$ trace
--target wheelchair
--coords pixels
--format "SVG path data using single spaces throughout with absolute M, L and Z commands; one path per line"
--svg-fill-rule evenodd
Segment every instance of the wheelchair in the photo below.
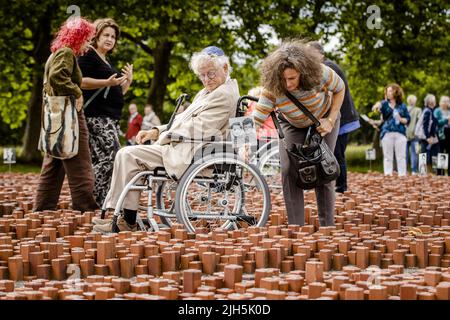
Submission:
M 270 189 L 282 189 L 281 176 L 281 169 L 279 151 L 279 137 L 274 138 L 270 136 L 262 137 L 260 141 L 265 141 L 259 144 L 257 150 L 251 153 L 250 161 L 253 165 L 257 166 L 262 174 L 265 178 L 267 182 Z M 247 100 L 258 101 L 258 98 L 250 96 L 246 96 Z M 270 115 L 272 118 L 275 117 L 275 113 L 273 111 Z M 247 101 L 243 101 L 242 104 L 247 107 Z
M 281 178 L 281 168 L 279 152 L 279 139 L 275 138 L 272 139 L 263 144 L 255 153 L 251 159 L 252 163 L 256 164 L 262 174 L 265 178 L 268 184 L 270 189 L 282 189 Z
M 172 136 L 172 141 L 201 143 L 204 145 L 194 157 L 192 162 L 181 178 L 177 181 L 167 175 L 164 168 L 156 168 L 150 171 L 139 172 L 126 186 L 119 197 L 114 213 L 115 217 L 121 214 L 124 200 L 128 192 L 140 191 L 141 195 L 137 217 L 137 222 L 139 229 L 147 231 L 158 231 L 161 225 L 171 227 L 175 224 L 182 223 L 188 232 L 208 232 L 216 228 L 230 230 L 255 226 L 264 226 L 268 219 L 271 207 L 269 188 L 265 179 L 258 167 L 239 158 L 237 152 L 232 146 L 231 141 L 215 141 L 214 137 L 210 140 L 195 140 Z M 238 101 L 236 109 L 236 117 L 243 116 L 245 111 L 243 102 L 254 97 L 246 96 L 241 96 Z M 174 115 L 183 101 L 182 97 L 177 100 L 177 106 Z

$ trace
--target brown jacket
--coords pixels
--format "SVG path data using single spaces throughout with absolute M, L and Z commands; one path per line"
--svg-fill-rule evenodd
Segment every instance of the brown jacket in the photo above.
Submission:
M 65 47 L 59 49 L 49 57 L 48 66 L 48 74 L 47 83 L 45 87 L 46 92 L 51 96 L 64 96 L 73 95 L 78 99 L 82 94 L 80 87 L 82 80 L 82 74 L 77 62 L 76 58 L 71 48 Z

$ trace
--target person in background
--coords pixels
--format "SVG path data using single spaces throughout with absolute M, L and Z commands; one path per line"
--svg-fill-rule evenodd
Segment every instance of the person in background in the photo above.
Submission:
M 262 144 L 272 139 L 278 139 L 278 134 L 272 119 L 271 117 L 268 117 L 262 126 L 258 129 L 256 133 L 258 141 L 258 148 Z M 248 95 L 253 96 L 259 98 L 263 89 L 261 86 L 250 89 L 248 92 Z M 245 113 L 245 116 L 252 116 L 253 111 L 257 102 L 249 100 L 248 103 L 248 107 Z
M 85 53 L 91 40 L 95 34 L 95 26 L 84 18 L 69 18 L 60 28 L 51 46 L 52 53 L 47 62 L 48 73 L 47 82 L 44 86 L 46 93 L 51 96 L 74 96 L 76 100 L 76 107 L 79 124 L 79 147 L 77 155 L 69 159 L 62 160 L 45 155 L 43 162 L 34 204 L 33 211 L 56 210 L 65 175 L 67 175 L 72 201 L 72 209 L 83 212 L 97 210 L 98 206 L 93 196 L 94 176 L 91 161 L 88 138 L 89 133 L 86 124 L 83 107 L 83 96 L 80 86 L 82 82 L 82 75 L 76 57 Z
M 448 96 L 441 96 L 439 104 L 439 107 L 434 110 L 434 115 L 437 120 L 438 124 L 438 128 L 439 148 L 441 153 L 445 153 L 450 154 L 450 125 L 449 127 L 450 119 L 450 109 L 449 111 L 450 104 L 450 100 Z M 444 175 L 444 169 L 438 169 L 437 174 L 440 175 Z M 448 175 L 450 175 L 450 170 L 448 170 Z
M 133 74 L 133 65 L 127 64 L 122 70 L 122 74 L 118 76 L 119 72 L 106 57 L 115 50 L 120 34 L 119 25 L 112 19 L 106 18 L 97 20 L 93 23 L 96 27 L 96 34 L 87 53 L 78 59 L 83 78 L 81 87 L 83 92 L 84 102 L 89 102 L 85 107 L 85 111 L 89 133 L 89 139 L 92 162 L 95 177 L 94 194 L 97 204 L 101 207 L 108 191 L 110 184 L 115 156 L 120 148 L 119 133 L 119 122 L 124 104 L 124 96 L 127 92 L 132 82 Z
M 410 120 L 410 116 L 406 106 L 403 102 L 403 89 L 397 84 L 393 83 L 388 85 L 385 89 L 385 99 L 376 103 L 371 110 L 381 112 L 383 123 L 382 123 L 380 136 L 383 150 L 383 154 L 384 174 L 388 176 L 393 175 L 393 167 L 394 153 L 396 159 L 399 176 L 406 176 L 407 171 L 406 150 L 407 141 L 406 136 L 406 126 Z
M 141 129 L 141 127 L 143 120 L 141 115 L 139 114 L 137 106 L 134 102 L 129 105 L 129 112 L 128 127 L 127 131 L 125 135 L 126 141 L 127 146 L 134 145 L 135 145 L 136 136 Z
M 348 187 L 347 184 L 347 171 L 345 153 L 348 142 L 349 134 L 354 131 L 360 128 L 359 115 L 355 108 L 348 84 L 348 82 L 343 71 L 338 64 L 326 57 L 323 47 L 317 40 L 309 43 L 313 47 L 318 50 L 318 51 L 322 57 L 322 63 L 335 71 L 344 82 L 345 86 L 345 91 L 344 100 L 340 111 L 341 115 L 340 122 L 340 126 L 334 154 L 340 166 L 340 175 L 336 181 L 336 192 L 342 193 L 346 191 Z
M 263 124 L 256 132 L 257 146 L 245 146 L 245 153 L 244 158 L 247 158 L 252 152 L 262 151 L 261 147 L 271 140 L 278 139 L 278 134 L 275 126 L 271 117 L 268 117 Z M 248 91 L 248 95 L 259 98 L 263 89 L 261 86 L 252 88 Z M 253 111 L 257 102 L 250 100 L 248 102 L 248 107 L 245 113 L 245 116 L 252 116 Z M 268 151 L 274 144 L 269 144 L 265 147 Z M 255 162 L 259 159 L 260 154 L 258 152 Z
M 153 110 L 153 106 L 151 104 L 147 104 L 144 109 L 144 115 L 141 130 L 149 130 L 154 127 L 157 126 L 161 125 L 161 122 L 159 118 Z
M 418 175 L 418 158 L 419 142 L 415 135 L 415 131 L 417 123 L 422 112 L 422 110 L 416 106 L 417 98 L 415 95 L 409 95 L 407 98 L 407 109 L 410 115 L 410 121 L 408 125 L 406 130 L 407 144 L 407 154 L 410 160 L 411 170 L 412 175 Z
M 432 94 L 427 94 L 424 100 L 423 120 L 422 125 L 425 139 L 420 140 L 421 146 L 421 152 L 427 154 L 427 163 L 430 164 L 432 163 L 432 157 L 437 155 L 439 153 L 438 128 L 438 121 L 434 115 L 434 110 L 436 106 L 436 97 Z
M 280 143 L 279 147 L 283 192 L 289 224 L 305 225 L 305 210 L 304 191 L 298 184 L 298 176 L 294 162 L 285 148 L 290 148 L 294 143 L 303 144 L 305 140 L 310 127 L 315 124 L 286 96 L 287 90 L 314 115 L 321 122 L 317 129 L 330 149 L 334 151 L 340 125 L 340 109 L 345 95 L 345 84 L 335 71 L 322 63 L 322 58 L 317 50 L 308 45 L 305 40 L 290 40 L 283 43 L 264 59 L 261 66 L 261 83 L 264 88 L 253 113 L 257 131 L 263 125 L 271 112 L 277 108 L 278 112 L 277 117 L 285 137 L 285 143 Z M 334 226 L 335 190 L 335 180 L 324 185 L 315 188 L 320 226 Z

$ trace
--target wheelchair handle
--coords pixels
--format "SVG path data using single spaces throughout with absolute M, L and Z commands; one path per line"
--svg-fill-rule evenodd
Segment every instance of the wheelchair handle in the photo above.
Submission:
M 243 105 L 247 106 L 249 105 L 242 101 L 247 100 L 249 100 L 257 102 L 259 99 L 260 98 L 248 95 L 243 95 L 245 96 L 242 96 L 238 99 L 236 111 L 236 117 L 238 117 L 244 114 L 244 110 L 241 110 L 241 106 Z
M 243 100 L 249 100 L 257 102 L 259 99 L 258 97 L 247 95 L 243 95 L 245 96 L 241 96 L 238 100 L 237 105 L 238 108 L 240 106 Z

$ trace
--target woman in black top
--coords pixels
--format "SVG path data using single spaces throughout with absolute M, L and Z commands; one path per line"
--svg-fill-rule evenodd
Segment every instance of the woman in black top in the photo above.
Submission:
M 85 103 L 85 114 L 90 135 L 89 140 L 93 167 L 95 176 L 94 195 L 97 203 L 101 206 L 109 189 L 115 155 L 120 148 L 118 135 L 119 122 L 124 104 L 123 96 L 128 90 L 132 81 L 133 73 L 133 65 L 127 64 L 122 70 L 122 74 L 119 74 L 112 64 L 106 59 L 106 55 L 114 50 L 120 33 L 119 27 L 113 19 L 100 19 L 94 22 L 96 29 L 96 35 L 88 52 L 78 60 L 83 77 L 81 86 Z

